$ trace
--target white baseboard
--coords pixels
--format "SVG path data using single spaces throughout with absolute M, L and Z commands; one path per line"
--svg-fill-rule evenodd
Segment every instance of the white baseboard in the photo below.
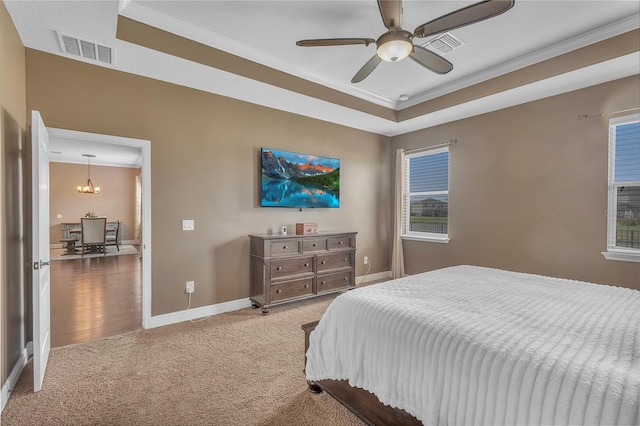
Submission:
M 367 274 L 363 276 L 356 277 L 356 281 L 357 285 L 361 285 L 367 282 L 370 282 L 384 279 L 388 279 L 392 277 L 392 275 L 391 271 L 386 271 L 382 272 L 373 274 Z
M 186 311 L 182 311 L 159 315 L 151 317 L 149 328 L 153 328 L 177 323 L 233 311 L 243 309 L 251 306 L 249 298 L 245 298 L 203 307 L 193 308 Z
M 0 412 L 4 409 L 7 402 L 23 370 L 27 363 L 29 358 L 29 354 L 28 347 L 25 347 L 22 352 L 19 358 L 16 362 L 12 369 L 10 374 L 5 382 L 2 386 L 1 391 L 1 405 Z
M 208 306 L 193 308 L 186 311 L 180 311 L 150 317 L 150 328 L 154 328 L 196 319 L 242 309 L 252 306 L 249 298 L 245 298 Z M 356 283 L 359 285 L 368 282 L 391 278 L 391 271 L 385 271 L 379 273 L 356 277 Z

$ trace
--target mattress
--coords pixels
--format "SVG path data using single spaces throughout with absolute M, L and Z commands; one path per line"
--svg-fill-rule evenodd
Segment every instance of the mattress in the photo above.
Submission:
M 640 420 L 640 291 L 583 282 L 470 266 L 455 266 L 356 289 L 341 295 L 333 301 L 310 336 L 306 368 L 307 379 L 314 382 L 325 379 L 348 380 L 349 384 L 373 392 L 383 404 L 403 409 L 428 425 L 483 424 L 487 425 L 558 424 L 639 424 Z

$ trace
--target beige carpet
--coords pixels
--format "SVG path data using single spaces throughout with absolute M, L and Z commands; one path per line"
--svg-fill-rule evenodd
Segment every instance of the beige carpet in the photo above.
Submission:
M 324 296 L 319 298 L 275 307 L 267 317 L 250 308 L 211 317 L 203 321 L 183 323 L 149 330 L 142 330 L 92 342 L 52 349 L 42 392 L 32 393 L 32 367 L 30 361 L 2 413 L 2 425 L 312 425 L 363 425 L 358 418 L 326 394 L 315 395 L 308 392 L 303 372 L 304 354 L 304 335 L 300 325 L 320 318 L 334 296 Z
M 50 260 L 59 260 L 82 259 L 83 257 L 79 249 L 76 254 L 69 254 L 65 248 L 52 248 L 50 251 Z M 141 254 L 135 246 L 127 244 L 128 245 L 120 245 L 120 249 L 119 252 L 115 246 L 107 246 L 106 256 L 113 256 Z M 106 255 L 102 253 L 85 253 L 84 258 L 101 257 Z

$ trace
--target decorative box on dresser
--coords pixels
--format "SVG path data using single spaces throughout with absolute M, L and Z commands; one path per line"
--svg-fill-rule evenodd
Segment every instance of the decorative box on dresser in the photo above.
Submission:
M 271 306 L 296 300 L 305 299 L 319 295 L 355 288 L 355 266 L 356 232 L 327 232 L 311 235 L 250 235 L 250 298 L 254 307 L 262 307 L 262 313 L 268 313 Z

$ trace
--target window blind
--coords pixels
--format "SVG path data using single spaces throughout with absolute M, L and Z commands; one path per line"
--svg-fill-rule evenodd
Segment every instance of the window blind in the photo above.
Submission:
M 609 248 L 640 249 L 640 122 L 634 122 L 615 125 L 615 146 L 611 153 L 613 157 L 613 169 L 612 180 L 610 189 L 615 213 L 615 222 L 611 223 L 611 231 L 609 237 Z
M 448 191 L 449 160 L 448 162 L 449 152 L 442 152 L 442 153 L 410 158 L 410 168 L 411 172 L 410 179 L 410 193 L 441 191 Z
M 405 162 L 407 174 L 407 183 L 405 203 L 405 216 L 404 231 L 411 235 L 433 235 L 446 236 L 448 232 L 448 204 L 449 152 L 448 147 L 431 151 L 422 151 L 418 153 L 407 155 Z
M 615 168 L 614 183 L 635 182 L 640 182 L 640 122 L 627 124 L 618 125 L 616 129 L 615 164 Z

